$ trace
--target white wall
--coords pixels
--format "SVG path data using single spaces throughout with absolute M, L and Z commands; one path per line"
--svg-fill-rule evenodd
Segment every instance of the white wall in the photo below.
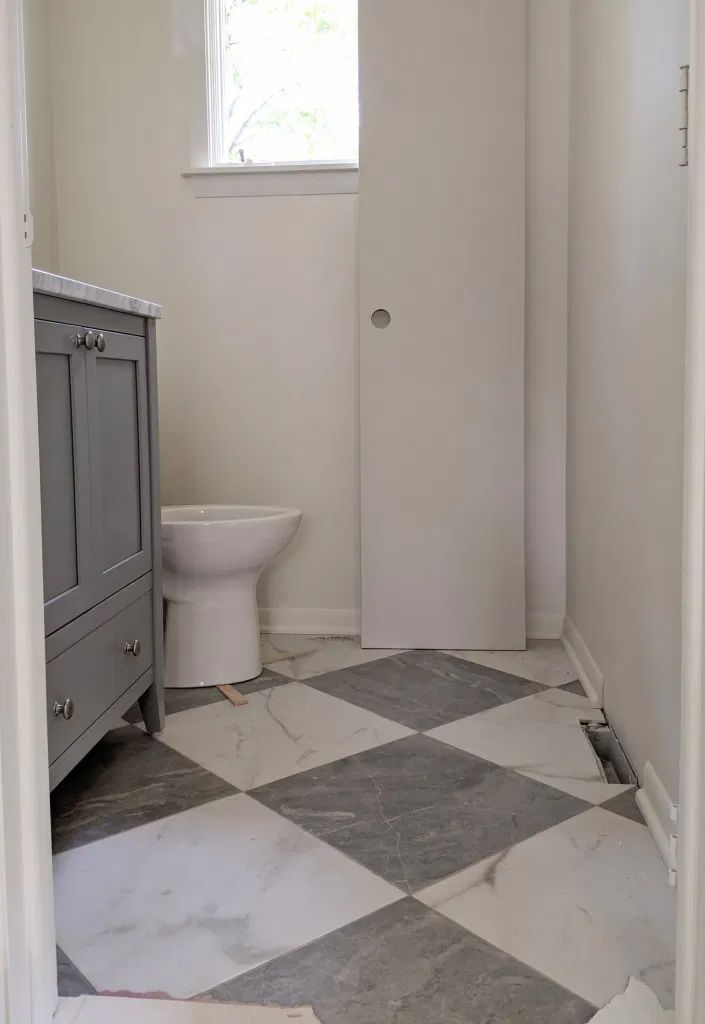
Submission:
M 565 611 L 566 547 L 566 429 L 568 205 L 570 97 L 570 0 L 528 0 L 527 39 L 527 260 L 526 351 L 526 496 L 527 612 L 529 636 L 560 636 Z
M 678 788 L 685 280 L 687 171 L 678 168 L 678 66 L 687 59 L 687 0 L 576 0 L 573 6 L 572 41 L 573 76 L 570 289 L 568 497 L 569 572 L 568 614 L 605 680 L 606 711 L 638 773 L 649 760 L 673 799 Z
M 281 197 L 246 199 L 195 199 L 181 174 L 190 164 L 189 116 L 190 58 L 172 32 L 172 4 L 166 0 L 52 0 L 52 34 L 61 271 L 161 301 L 167 310 L 158 332 L 163 501 L 269 503 L 300 506 L 306 514 L 297 539 L 261 586 L 260 603 L 266 607 L 292 609 L 294 623 L 334 629 L 350 627 L 358 602 L 358 513 L 355 218 L 355 196 Z M 88 86 L 81 69 L 84 54 L 100 50 L 101 74 Z
M 287 611 L 285 623 L 303 628 L 344 630 L 354 625 L 358 603 L 358 549 L 356 197 L 349 196 L 195 199 L 180 173 L 190 164 L 194 58 L 184 45 L 184 4 L 178 0 L 51 0 L 51 39 L 58 205 L 60 271 L 162 301 L 167 314 L 159 330 L 160 387 L 164 502 L 271 502 L 300 505 L 307 514 L 297 541 L 265 578 L 259 603 Z M 566 208 L 568 133 L 568 0 L 529 0 L 527 376 L 527 600 L 531 633 L 559 635 L 564 612 L 565 484 Z M 100 74 L 86 79 L 84 54 L 100 52 Z
M 35 264 L 49 270 L 56 270 L 58 266 L 57 214 L 49 49 L 49 0 L 23 0 L 23 22 L 25 50 L 25 68 L 27 91 L 27 113 L 31 208 L 34 220 L 33 260 Z

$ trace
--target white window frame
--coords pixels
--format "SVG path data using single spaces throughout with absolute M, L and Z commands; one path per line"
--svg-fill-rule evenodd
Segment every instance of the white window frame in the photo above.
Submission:
M 207 165 L 190 168 L 182 174 L 189 182 L 195 198 L 215 198 L 280 195 L 356 194 L 358 190 L 358 163 L 334 161 L 281 162 L 268 164 L 238 164 L 224 161 L 223 55 L 223 27 L 225 19 L 225 0 L 204 0 L 204 59 L 205 63 L 207 140 Z

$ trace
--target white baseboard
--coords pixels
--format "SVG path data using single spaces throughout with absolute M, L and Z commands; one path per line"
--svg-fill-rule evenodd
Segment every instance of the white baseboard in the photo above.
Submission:
M 561 638 L 563 631 L 565 618 L 563 614 L 555 613 L 527 613 L 526 628 L 527 638 L 533 640 L 556 640 Z
M 563 631 L 561 638 L 563 645 L 572 661 L 584 690 L 586 694 L 595 707 L 600 708 L 604 707 L 604 678 L 582 637 L 570 618 L 566 615 Z
M 321 636 L 360 636 L 360 609 L 259 608 L 260 630 L 266 633 L 282 633 Z M 527 638 L 534 640 L 551 640 L 560 639 L 563 631 L 564 617 L 559 614 L 545 613 L 527 614 Z
M 637 792 L 636 801 L 668 871 L 670 884 L 675 885 L 677 864 L 677 806 L 672 802 L 664 785 L 651 763 L 647 762 L 644 769 L 641 788 Z
M 259 608 L 260 630 L 265 633 L 273 633 L 296 634 L 316 636 L 360 636 L 360 613 L 358 609 L 319 609 L 297 608 Z

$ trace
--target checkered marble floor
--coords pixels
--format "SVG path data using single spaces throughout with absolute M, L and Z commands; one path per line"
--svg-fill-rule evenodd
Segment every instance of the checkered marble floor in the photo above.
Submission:
M 429 1024 L 582 1024 L 626 986 L 630 974 L 645 978 L 668 1007 L 673 1001 L 675 899 L 630 787 L 607 784 L 580 722 L 604 720 L 585 697 L 559 644 L 533 644 L 526 653 L 397 651 L 363 651 L 355 640 L 276 636 L 263 638 L 265 673 L 242 687 L 250 703 L 237 709 L 211 690 L 168 691 L 166 729 L 158 740 L 127 724 L 108 735 L 52 795 L 60 993 L 135 993 L 288 1006 L 312 1004 L 323 1024 Z

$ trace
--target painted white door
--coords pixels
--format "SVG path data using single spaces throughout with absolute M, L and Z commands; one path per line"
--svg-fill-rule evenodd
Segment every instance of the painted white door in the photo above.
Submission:
M 360 72 L 361 122 L 359 251 L 361 326 L 362 637 L 365 647 L 512 649 L 525 646 L 524 547 L 525 70 L 525 0 L 360 0 Z

